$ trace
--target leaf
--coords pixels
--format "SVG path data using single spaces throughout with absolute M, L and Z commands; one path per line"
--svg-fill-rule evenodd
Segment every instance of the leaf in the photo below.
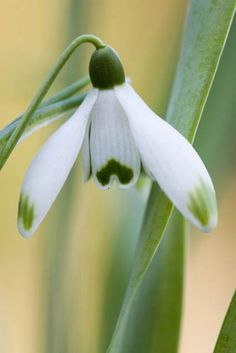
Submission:
M 168 107 L 167 120 L 186 137 L 189 141 L 193 141 L 201 116 L 204 106 L 206 102 L 225 43 L 235 11 L 236 1 L 232 0 L 227 1 L 223 0 L 191 0 L 189 11 L 187 18 L 182 48 L 171 97 Z M 123 304 L 113 337 L 107 352 L 117 353 L 122 351 L 122 344 L 131 308 L 137 292 L 142 282 L 144 275 L 148 269 L 158 247 L 172 210 L 172 204 L 156 184 L 154 184 L 149 199 L 143 227 L 134 262 L 133 269 Z
M 236 82 L 234 73 L 236 58 L 236 17 L 234 17 L 230 32 L 214 81 L 206 106 L 203 113 L 202 121 L 199 128 L 198 133 L 194 142 L 195 146 L 205 162 L 207 161 L 208 169 L 215 183 L 216 189 L 218 189 L 218 200 L 219 198 L 219 190 L 224 193 L 229 181 L 233 176 L 233 171 L 235 168 L 235 159 L 236 141 L 235 137 L 236 125 L 235 113 L 236 107 Z M 209 137 L 209 131 L 212 131 L 210 140 Z
M 184 276 L 184 252 L 185 248 L 184 225 L 184 221 L 181 215 L 175 211 L 168 225 L 157 253 L 147 273 L 136 298 L 128 325 L 129 329 L 126 333 L 124 344 L 122 348 L 122 353 L 132 353 L 172 353 L 177 352 L 180 330 L 180 320 L 182 309 L 182 296 Z M 139 325 L 143 322 L 146 325 Z
M 236 351 L 236 292 L 235 292 L 225 317 L 222 327 L 220 331 L 214 351 L 214 353 L 235 353 Z
M 62 113 L 70 109 L 78 107 L 84 99 L 85 95 L 84 92 L 76 97 L 72 97 L 77 93 L 85 88 L 90 82 L 89 78 L 86 76 L 61 90 L 56 94 L 40 103 L 38 108 L 32 116 L 25 129 L 21 137 L 21 141 L 25 135 L 29 135 L 33 131 L 37 130 L 41 127 L 46 125 L 60 117 Z M 9 139 L 13 133 L 16 128 L 20 125 L 24 117 L 24 113 L 18 117 L 1 130 L 0 131 L 0 147 L 1 149 Z
M 18 143 L 22 141 L 34 132 L 52 123 L 62 117 L 68 112 L 79 107 L 86 95 L 84 92 L 80 94 L 75 96 L 58 102 L 52 103 L 54 104 L 45 105 L 37 110 L 35 112 L 32 116 L 30 121 L 26 127 Z M 0 148 L 2 148 L 7 142 L 13 133 L 16 128 L 20 125 L 23 118 L 23 116 L 20 116 L 13 121 L 0 131 Z

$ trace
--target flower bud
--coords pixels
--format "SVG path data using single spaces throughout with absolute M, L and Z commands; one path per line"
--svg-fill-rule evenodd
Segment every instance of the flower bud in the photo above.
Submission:
M 123 84 L 125 81 L 125 75 L 123 67 L 118 55 L 111 47 L 107 46 L 106 47 L 98 49 L 94 52 L 91 58 L 89 66 L 89 72 L 91 81 L 94 87 L 100 89 L 110 89 L 115 86 Z

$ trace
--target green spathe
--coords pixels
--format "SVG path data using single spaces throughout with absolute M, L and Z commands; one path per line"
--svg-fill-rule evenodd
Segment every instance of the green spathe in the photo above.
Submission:
M 125 75 L 123 67 L 118 55 L 111 47 L 107 46 L 106 47 L 97 49 L 93 54 L 91 58 L 89 66 L 89 70 L 90 78 L 92 83 L 95 88 L 104 89 L 110 89 L 117 85 L 122 85 L 125 81 Z
M 29 202 L 29 196 L 27 195 L 21 194 L 18 209 L 18 215 L 19 221 L 21 221 L 25 230 L 30 230 L 32 226 L 34 219 L 35 213 L 34 209 L 34 205 Z
M 194 216 L 196 218 L 197 218 L 201 225 L 206 226 L 210 223 L 211 216 L 212 217 L 216 212 L 216 202 L 214 193 L 201 179 L 198 187 L 196 187 L 194 191 L 189 194 L 190 200 L 188 206 L 189 209 Z
M 99 170 L 96 174 L 97 178 L 102 185 L 104 186 L 108 185 L 110 181 L 110 177 L 115 175 L 118 177 L 121 184 L 127 184 L 132 180 L 133 176 L 133 170 L 130 168 L 126 166 L 121 164 L 120 162 L 115 160 L 116 159 L 112 159 L 108 161 L 106 165 Z

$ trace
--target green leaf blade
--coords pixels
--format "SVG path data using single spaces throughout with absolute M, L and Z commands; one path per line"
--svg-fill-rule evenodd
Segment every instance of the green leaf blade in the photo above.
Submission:
M 182 297 L 184 278 L 185 242 L 185 232 L 184 221 L 181 215 L 175 211 L 168 225 L 160 245 L 159 250 L 152 263 L 142 284 L 134 304 L 131 317 L 128 323 L 128 329 L 126 333 L 126 338 L 121 352 L 128 353 L 134 352 L 137 353 L 176 353 L 178 350 L 178 346 L 181 322 L 180 318 L 182 311 Z M 144 325 L 139 323 L 145 323 Z
M 236 290 L 235 292 L 227 312 L 221 329 L 220 332 L 214 351 L 214 353 L 235 353 L 236 351 Z
M 182 47 L 173 88 L 167 111 L 167 120 L 189 140 L 193 141 L 214 77 L 217 69 L 232 22 L 234 16 L 236 4 L 234 0 L 227 1 L 221 0 L 191 0 L 189 10 L 185 26 L 185 30 Z
M 185 29 L 185 33 L 179 62 L 171 96 L 167 114 L 167 121 L 183 134 L 189 141 L 193 141 L 218 65 L 227 37 L 235 11 L 236 1 L 232 0 L 226 2 L 223 0 L 192 0 L 191 2 Z M 117 353 L 122 351 L 123 338 L 134 299 L 143 279 L 157 250 L 171 214 L 172 208 L 171 203 L 158 186 L 154 184 L 150 195 L 143 227 L 135 259 L 132 273 L 122 308 L 112 340 L 107 352 Z
M 68 112 L 79 107 L 86 95 L 84 92 L 73 97 L 48 105 L 42 107 L 35 111 L 31 118 L 22 135 L 20 140 L 17 142 L 19 143 L 34 132 L 50 124 L 64 116 Z M 20 125 L 24 115 L 17 118 L 4 128 L 0 132 L 0 148 L 4 147 L 16 128 Z

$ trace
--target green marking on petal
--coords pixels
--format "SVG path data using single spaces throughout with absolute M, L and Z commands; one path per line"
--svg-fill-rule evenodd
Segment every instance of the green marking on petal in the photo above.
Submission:
M 32 226 L 35 214 L 34 209 L 34 205 L 29 203 L 29 196 L 27 195 L 21 194 L 18 209 L 18 219 L 21 220 L 25 230 L 30 230 L 30 229 Z
M 112 175 L 116 175 L 118 177 L 121 184 L 127 184 L 132 180 L 133 176 L 133 170 L 130 168 L 122 164 L 114 159 L 110 159 L 105 166 L 96 173 L 97 178 L 102 185 L 104 186 L 109 184 L 110 178 Z
M 206 185 L 201 179 L 199 185 L 193 192 L 189 193 L 190 200 L 188 206 L 189 209 L 194 216 L 194 217 L 198 219 L 202 226 L 208 226 L 211 216 L 215 214 L 216 210 L 216 203 L 215 196 L 213 190 Z

